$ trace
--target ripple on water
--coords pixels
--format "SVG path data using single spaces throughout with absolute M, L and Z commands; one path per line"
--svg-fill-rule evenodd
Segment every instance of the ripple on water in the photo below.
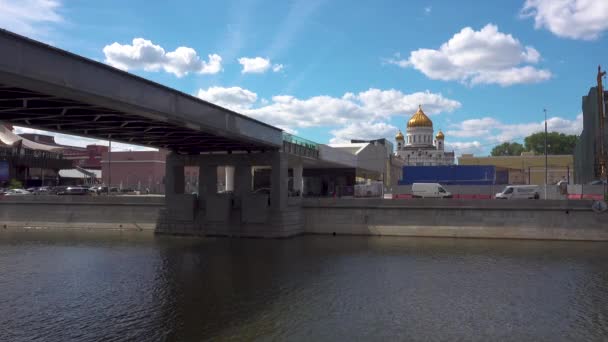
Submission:
M 40 238 L 30 234 L 26 237 L 0 237 L 0 341 L 195 340 L 217 339 L 238 340 L 272 339 L 279 340 L 497 340 L 608 340 L 608 244 L 565 242 L 345 237 L 308 236 L 287 240 L 257 240 L 150 238 Z

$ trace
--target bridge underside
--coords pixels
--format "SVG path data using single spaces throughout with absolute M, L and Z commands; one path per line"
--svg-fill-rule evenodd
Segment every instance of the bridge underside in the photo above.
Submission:
M 263 151 L 273 147 L 245 142 L 207 133 L 169 122 L 164 122 L 103 107 L 12 86 L 0 83 L 0 120 L 18 126 L 24 126 L 63 133 L 107 140 L 112 140 L 144 146 L 167 149 L 186 154 L 215 151 Z

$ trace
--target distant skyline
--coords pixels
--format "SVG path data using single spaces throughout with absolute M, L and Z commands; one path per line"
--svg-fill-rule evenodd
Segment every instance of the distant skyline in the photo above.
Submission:
M 496 2 L 473 1 L 364 1 L 294 0 L 290 1 L 232 0 L 217 2 L 186 1 L 164 2 L 136 1 L 0 0 L 0 27 L 110 65 L 258 119 L 319 143 L 339 143 L 354 139 L 394 138 L 420 104 L 433 121 L 435 131 L 442 129 L 446 136 L 446 149 L 461 153 L 488 154 L 492 147 L 503 142 L 522 141 L 525 136 L 543 129 L 543 108 L 547 108 L 549 130 L 578 135 L 582 129 L 581 99 L 595 83 L 598 63 L 608 69 L 608 1 L 586 0 L 524 0 Z M 61 143 L 83 145 L 95 141 L 55 134 Z M 118 149 L 140 148 L 116 143 Z

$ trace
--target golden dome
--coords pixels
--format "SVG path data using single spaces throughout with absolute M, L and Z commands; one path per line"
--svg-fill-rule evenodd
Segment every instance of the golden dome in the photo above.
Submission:
M 436 136 L 436 139 L 439 140 L 444 140 L 444 138 L 445 138 L 443 133 L 440 129 Z
M 432 122 L 425 114 L 422 110 L 421 105 L 419 105 L 419 107 L 417 111 L 411 118 L 408 122 L 407 125 L 408 128 L 413 127 L 431 127 L 433 126 Z
M 404 136 L 400 130 L 399 131 L 396 135 L 395 138 L 395 140 L 399 141 L 399 140 L 403 141 L 404 140 Z

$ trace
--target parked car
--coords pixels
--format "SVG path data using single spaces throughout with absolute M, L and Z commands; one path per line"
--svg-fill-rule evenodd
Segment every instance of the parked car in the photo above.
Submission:
M 107 194 L 108 192 L 108 187 L 106 186 L 95 186 L 89 189 L 91 189 L 98 194 Z M 119 192 L 119 189 L 115 187 L 111 187 L 110 190 L 111 193 L 115 193 Z
M 540 199 L 539 190 L 539 185 L 513 185 L 511 186 L 506 186 L 502 192 L 496 194 L 495 197 L 497 199 Z
M 412 196 L 415 198 L 451 198 L 452 194 L 449 192 L 442 186 L 438 183 L 412 183 Z
M 68 186 L 56 186 L 52 188 L 51 188 L 49 192 L 50 194 L 61 195 L 66 191 L 67 187 Z
M 89 188 L 76 186 L 69 186 L 71 187 L 67 187 L 63 192 L 57 194 L 64 195 L 87 195 L 91 192 L 89 192 Z
M 24 189 L 11 189 L 7 191 L 6 191 L 4 195 L 7 196 L 18 196 L 27 195 L 31 195 L 32 193 Z
M 605 180 L 594 180 L 589 183 L 589 185 L 602 185 L 607 184 L 607 181 Z
M 39 194 L 49 194 L 50 192 L 50 188 L 46 186 L 44 186 L 36 189 L 36 193 Z

